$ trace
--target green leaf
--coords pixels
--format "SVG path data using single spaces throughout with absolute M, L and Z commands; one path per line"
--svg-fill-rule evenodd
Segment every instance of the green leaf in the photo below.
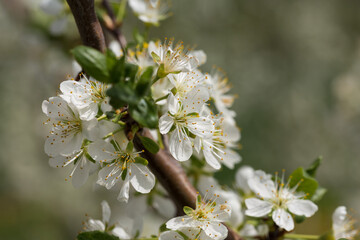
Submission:
M 114 63 L 111 68 L 110 70 L 109 68 L 110 74 L 110 82 L 113 83 L 117 83 L 121 81 L 124 81 L 125 77 L 124 75 L 126 74 L 124 73 L 125 67 L 125 56 L 123 56 L 119 59 L 116 59 Z
M 131 87 L 128 83 L 124 82 L 120 82 L 111 87 L 107 92 L 107 94 L 110 98 L 110 104 L 115 108 L 119 108 L 125 106 L 126 104 L 133 105 L 137 104 L 140 100 Z
M 147 137 L 139 136 L 141 142 L 147 151 L 149 151 L 149 152 L 154 154 L 158 152 L 160 148 L 159 149 L 159 145 L 156 142 L 151 139 Z
M 126 152 L 128 153 L 132 153 L 133 151 L 134 146 L 132 141 L 129 141 L 126 148 Z
M 161 225 L 159 229 L 160 234 L 161 233 L 165 231 L 170 230 L 166 228 L 166 223 L 165 223 Z
M 129 63 L 125 63 L 124 76 L 128 79 L 126 80 L 133 84 L 135 82 L 135 78 L 138 71 L 138 65 L 131 64 Z M 124 80 L 125 82 L 125 79 Z
M 191 208 L 187 206 L 184 206 L 183 209 L 184 213 L 189 216 L 191 216 L 191 214 L 192 214 L 194 210 Z
M 153 69 L 153 67 L 148 67 L 143 73 L 137 83 L 135 91 L 140 96 L 144 96 L 148 94 L 152 83 Z
M 301 167 L 300 167 L 293 172 L 290 177 L 290 184 L 289 182 L 290 187 L 294 187 L 298 184 L 297 190 L 298 192 L 302 192 L 306 194 L 308 194 L 308 198 L 312 199 L 311 198 L 314 194 L 317 188 L 318 188 L 318 184 L 317 180 L 312 177 Z
M 157 128 L 158 124 L 158 118 L 157 107 L 155 103 L 152 99 L 142 99 L 135 105 L 130 106 L 129 111 L 130 114 L 134 120 L 135 120 L 142 125 L 149 128 Z
M 71 51 L 77 61 L 86 73 L 93 77 L 97 80 L 103 82 L 108 82 L 109 80 L 109 72 L 107 66 L 107 61 L 105 55 L 104 55 L 99 51 L 90 47 L 82 46 L 78 46 Z
M 147 164 L 148 166 L 148 161 L 145 159 L 141 157 L 135 157 L 135 163 L 141 164 L 146 166 Z
M 80 233 L 77 237 L 78 240 L 121 240 L 117 237 L 112 235 L 110 235 L 108 233 L 97 231 L 93 231 L 91 232 L 86 232 Z
M 315 177 L 317 170 L 320 165 L 322 161 L 322 156 L 320 156 L 316 159 L 315 159 L 311 166 L 307 169 L 306 170 L 307 174 L 312 177 Z
M 311 199 L 314 202 L 319 202 L 323 197 L 326 194 L 327 190 L 327 189 L 322 187 L 318 187 Z
M 294 219 L 296 223 L 300 224 L 301 223 L 305 220 L 306 220 L 306 217 L 305 216 L 301 216 L 295 215 Z

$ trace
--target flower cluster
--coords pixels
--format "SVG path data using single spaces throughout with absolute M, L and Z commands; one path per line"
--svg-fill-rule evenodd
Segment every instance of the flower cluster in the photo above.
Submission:
M 42 105 L 43 112 L 49 117 L 45 123 L 51 125 L 51 129 L 45 143 L 45 151 L 50 157 L 49 163 L 53 167 L 60 168 L 73 165 L 73 168 L 69 176 L 72 180 L 74 187 L 80 187 L 85 183 L 90 173 L 92 173 L 101 168 L 98 175 L 98 179 L 97 183 L 104 186 L 109 189 L 113 187 L 117 183 L 122 186 L 120 192 L 118 199 L 121 201 L 128 201 L 130 183 L 139 193 L 148 193 L 155 186 L 155 177 L 146 166 L 148 162 L 139 156 L 140 152 L 136 152 L 133 147 L 133 143 L 128 141 L 120 125 L 106 119 L 105 113 L 113 109 L 109 103 L 109 98 L 105 92 L 110 86 L 89 78 L 82 74 L 79 82 L 73 79 L 64 81 L 60 85 L 60 95 L 44 101 Z

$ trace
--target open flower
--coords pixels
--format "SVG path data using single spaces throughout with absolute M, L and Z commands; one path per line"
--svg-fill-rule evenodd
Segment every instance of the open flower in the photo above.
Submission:
M 197 197 L 196 208 L 192 209 L 189 207 L 184 207 L 184 210 L 187 215 L 173 218 L 169 220 L 166 224 L 166 228 L 173 230 L 179 230 L 186 227 L 193 228 L 197 228 L 203 230 L 207 236 L 211 238 L 216 240 L 220 240 L 226 238 L 228 232 L 226 227 L 221 223 L 229 220 L 231 213 L 230 207 L 226 204 L 218 204 L 217 201 L 218 195 L 214 194 L 212 199 L 207 200 L 205 195 L 204 201 L 199 194 Z
M 65 81 L 60 84 L 60 89 L 62 93 L 61 97 L 75 105 L 79 110 L 80 118 L 84 120 L 90 120 L 94 118 L 97 114 L 100 106 L 102 111 L 105 112 L 110 111 L 112 108 L 109 102 L 109 98 L 106 94 L 106 90 L 110 87 L 106 84 L 102 83 L 95 80 L 89 79 L 84 75 L 82 73 L 82 77 L 80 81 L 69 80 Z
M 223 113 L 225 115 L 232 116 L 230 117 L 235 117 L 236 113 L 233 111 L 228 109 L 232 106 L 232 105 L 236 96 L 228 94 L 229 90 L 230 92 L 231 87 L 228 83 L 228 79 L 224 72 L 220 69 L 214 69 L 211 74 L 211 75 L 206 76 L 208 81 L 212 86 L 211 98 L 213 99 L 216 107 L 218 111 Z
M 251 190 L 248 183 L 248 180 L 255 177 L 260 178 L 264 181 L 272 180 L 271 179 L 271 175 L 266 173 L 262 171 L 255 171 L 252 167 L 248 166 L 241 166 L 237 171 L 235 176 L 236 182 L 236 186 L 242 191 L 244 195 L 249 195 L 251 194 Z
M 134 237 L 131 233 L 127 231 L 127 229 L 121 226 L 120 222 L 116 222 L 115 224 L 111 224 L 110 220 L 111 214 L 111 210 L 108 203 L 106 201 L 102 201 L 101 203 L 102 209 L 102 220 L 98 220 L 90 218 L 85 222 L 83 223 L 83 227 L 84 231 L 98 231 L 107 232 L 122 239 L 131 239 Z
M 249 187 L 261 199 L 255 198 L 249 198 L 245 200 L 245 202 L 247 209 L 245 212 L 246 215 L 254 217 L 263 217 L 271 213 L 273 221 L 280 227 L 288 231 L 294 230 L 294 221 L 290 213 L 301 216 L 310 217 L 319 209 L 312 201 L 303 199 L 307 194 L 295 192 L 300 183 L 298 183 L 295 187 L 291 188 L 289 186 L 289 182 L 284 184 L 283 180 L 279 183 L 276 176 L 275 182 L 271 180 L 266 180 L 257 176 L 248 180 Z M 265 173 L 261 174 L 265 176 Z
M 129 194 L 130 182 L 137 192 L 144 193 L 149 193 L 155 184 L 155 177 L 146 166 L 148 161 L 138 156 L 139 152 L 133 152 L 133 146 L 131 141 L 127 145 L 126 150 L 122 150 L 119 144 L 115 141 L 111 144 L 104 141 L 97 141 L 89 146 L 89 154 L 97 161 L 101 163 L 105 163 L 105 166 L 99 171 L 99 175 L 97 183 L 110 189 L 117 183 L 122 185 L 118 198 L 119 201 L 127 202 L 129 198 Z
M 154 62 L 151 57 L 148 50 L 148 43 L 144 42 L 140 49 L 140 47 L 138 45 L 135 50 L 136 51 L 134 51 L 130 49 L 128 50 L 127 61 L 132 64 L 136 65 L 139 67 L 139 71 L 140 73 L 144 71 L 147 67 L 154 66 Z
M 189 72 L 195 69 L 198 65 L 198 60 L 194 57 L 188 55 L 186 50 L 184 50 L 184 45 L 181 43 L 177 43 L 173 48 L 173 41 L 171 38 L 169 41 L 165 41 L 162 45 L 160 42 L 153 43 L 155 42 L 149 42 L 149 52 L 154 60 L 159 66 L 158 73 L 158 77 L 162 78 L 166 76 L 171 73 L 176 74 L 182 72 Z
M 203 106 L 208 99 L 208 94 L 205 88 L 196 88 L 191 91 L 185 96 L 183 101 L 180 101 L 180 98 L 170 93 L 168 99 L 168 113 L 165 113 L 159 120 L 159 128 L 161 134 L 167 134 L 173 127 L 174 129 L 170 138 L 169 149 L 174 158 L 180 161 L 185 161 L 189 159 L 192 154 L 192 143 L 188 134 L 189 131 L 196 136 L 209 137 L 214 128 L 212 120 L 206 117 L 199 116 L 199 114 Z
M 160 25 L 159 24 L 159 21 L 166 19 L 169 15 L 168 13 L 170 1 L 168 0 L 156 0 L 158 1 L 150 0 L 129 0 L 129 4 L 131 8 L 138 17 L 139 19 L 145 23 L 152 24 L 156 26 Z
M 80 151 L 84 140 L 86 139 L 93 140 L 92 131 L 97 126 L 97 120 L 93 119 L 89 121 L 84 121 L 80 119 L 80 115 L 77 108 L 60 97 L 52 97 L 48 100 L 44 100 L 42 104 L 42 111 L 50 118 L 45 123 L 53 125 L 49 135 L 46 140 L 45 145 L 45 153 L 53 157 L 59 155 L 69 156 Z
M 204 155 L 206 162 L 212 167 L 216 169 L 220 169 L 221 163 L 228 167 L 232 169 L 236 163 L 240 163 L 241 159 L 240 155 L 231 148 L 236 147 L 236 143 L 240 138 L 240 132 L 237 127 L 225 118 L 220 118 L 215 119 L 213 116 L 210 118 L 214 118 L 215 125 L 215 129 L 211 133 L 211 137 L 203 137 L 197 136 L 195 139 L 195 143 L 194 145 L 197 152 L 202 151 Z
M 205 234 L 205 232 L 200 229 L 196 228 L 183 228 L 183 229 L 176 231 L 166 231 L 160 234 L 159 239 L 160 240 L 175 240 L 173 239 L 182 240 L 210 240 L 214 239 L 210 237 Z
M 348 215 L 347 210 L 345 206 L 339 206 L 334 212 L 332 218 L 333 223 L 332 226 L 333 232 L 335 239 L 338 239 L 343 238 L 351 240 L 356 238 L 354 237 L 358 234 L 358 230 L 354 228 L 355 221 Z

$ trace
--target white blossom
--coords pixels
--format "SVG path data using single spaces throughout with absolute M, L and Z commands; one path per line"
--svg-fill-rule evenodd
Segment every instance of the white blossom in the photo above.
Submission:
M 283 178 L 281 182 L 277 182 L 277 174 L 275 182 L 271 180 L 266 180 L 260 177 L 256 176 L 248 180 L 249 188 L 261 199 L 255 198 L 249 198 L 245 200 L 245 202 L 247 209 L 245 212 L 246 215 L 254 217 L 263 217 L 271 213 L 273 221 L 281 228 L 285 229 L 286 231 L 290 231 L 294 229 L 294 221 L 290 213 L 301 216 L 310 217 L 319 209 L 312 201 L 303 199 L 307 194 L 295 192 L 300 182 L 294 188 L 290 188 L 288 183 L 284 185 Z M 265 176 L 265 173 L 261 174 Z
M 145 23 L 152 24 L 156 26 L 160 25 L 159 24 L 159 21 L 166 19 L 169 15 L 168 13 L 170 1 L 168 0 L 129 0 L 129 4 L 134 13 L 138 16 L 139 19 Z
M 77 108 L 60 97 L 52 97 L 48 101 L 44 100 L 42 104 L 42 111 L 50 118 L 44 123 L 51 124 L 52 128 L 49 135 L 47 137 L 45 144 L 45 153 L 53 157 L 61 154 L 65 156 L 68 156 L 73 154 L 79 152 L 85 139 L 91 140 L 94 138 L 92 130 L 96 128 L 97 122 L 96 118 L 89 121 L 84 121 L 80 119 L 80 115 Z
M 135 235 L 128 231 L 128 229 L 124 228 L 119 221 L 115 222 L 115 224 L 111 224 L 110 220 L 111 214 L 111 210 L 107 202 L 103 200 L 101 204 L 102 208 L 102 220 L 99 220 L 90 218 L 85 222 L 83 227 L 85 232 L 86 231 L 98 231 L 107 232 L 122 239 L 132 239 Z
M 261 171 L 255 171 L 252 167 L 248 166 L 241 166 L 237 171 L 235 177 L 236 185 L 245 195 L 249 195 L 251 194 L 251 190 L 248 184 L 248 180 L 255 177 L 255 176 L 264 180 L 264 181 L 271 180 L 271 174 L 266 174 L 265 172 Z
M 208 94 L 205 88 L 196 88 L 191 91 L 185 96 L 183 101 L 180 101 L 180 98 L 170 93 L 168 99 L 168 112 L 159 118 L 159 129 L 161 134 L 167 134 L 172 128 L 174 125 L 174 130 L 171 135 L 169 145 L 169 149 L 174 158 L 180 161 L 185 161 L 189 159 L 192 154 L 192 143 L 188 134 L 187 130 L 196 136 L 209 137 L 214 129 L 213 122 L 211 119 L 199 115 L 201 109 L 208 99 Z
M 335 239 L 338 239 L 343 238 L 351 240 L 356 238 L 354 237 L 358 234 L 358 230 L 354 228 L 355 221 L 348 215 L 347 210 L 345 206 L 339 206 L 334 212 L 332 216 L 332 226 L 333 232 Z
M 106 163 L 102 169 L 100 169 L 97 183 L 110 189 L 116 185 L 114 184 L 121 184 L 121 189 L 117 200 L 127 202 L 129 197 L 130 182 L 137 192 L 144 193 L 149 193 L 155 184 L 155 177 L 145 165 L 144 159 L 138 157 L 138 152 L 133 152 L 132 148 L 127 147 L 127 150 L 122 149 L 118 143 L 114 142 L 115 147 L 109 143 L 101 140 L 95 142 L 89 146 L 89 154 L 97 161 L 101 163 Z
M 265 237 L 268 235 L 269 231 L 269 226 L 266 224 L 260 224 L 256 226 L 248 223 L 244 225 L 239 233 L 241 236 L 246 237 Z
M 234 227 L 238 227 L 243 221 L 244 216 L 241 205 L 242 200 L 240 196 L 232 190 L 228 189 L 223 189 L 215 179 L 214 177 L 206 176 L 200 176 L 197 184 L 197 188 L 201 194 L 214 194 L 219 195 L 217 202 L 218 204 L 222 204 L 226 203 L 230 206 L 231 210 L 231 215 L 229 221 L 230 225 Z
M 187 215 L 173 218 L 169 220 L 166 224 L 166 228 L 173 230 L 179 230 L 183 228 L 197 228 L 203 230 L 207 236 L 215 240 L 220 240 L 226 238 L 228 233 L 227 228 L 221 223 L 228 221 L 230 217 L 231 213 L 230 207 L 226 204 L 218 204 L 217 199 L 219 196 L 214 193 L 214 197 L 208 201 L 206 195 L 204 200 L 198 195 L 195 209 L 191 209 L 190 207 L 185 207 Z
M 230 117 L 235 117 L 236 113 L 233 111 L 228 109 L 232 106 L 232 105 L 236 96 L 228 94 L 229 90 L 230 92 L 231 87 L 228 83 L 228 79 L 224 72 L 220 69 L 216 69 L 212 71 L 211 75 L 208 75 L 207 81 L 212 85 L 211 99 L 212 98 L 213 99 L 216 107 L 218 111 L 223 113 L 225 115 L 232 116 Z
M 166 231 L 160 234 L 159 239 L 160 240 L 175 240 L 173 239 L 180 240 L 210 240 L 214 239 L 205 234 L 205 232 L 200 229 L 196 228 L 183 228 L 177 231 Z
M 155 62 L 159 65 L 158 76 L 160 77 L 164 77 L 168 74 L 172 73 L 176 74 L 182 72 L 189 72 L 195 69 L 198 65 L 198 60 L 194 57 L 188 55 L 186 50 L 184 50 L 184 45 L 181 43 L 177 43 L 173 48 L 173 41 L 171 38 L 168 42 L 167 40 L 162 44 L 159 42 L 149 42 L 149 52 Z
M 60 85 L 60 89 L 62 93 L 61 97 L 75 105 L 79 110 L 80 118 L 84 120 L 90 120 L 97 116 L 99 105 L 101 109 L 104 113 L 113 109 L 109 103 L 109 98 L 106 94 L 106 90 L 110 87 L 108 85 L 95 80 L 89 79 L 83 74 L 80 81 L 76 81 L 72 80 L 63 81 Z
M 155 64 L 152 58 L 149 53 L 148 49 L 149 45 L 148 43 L 144 42 L 141 48 L 138 46 L 134 51 L 130 49 L 128 50 L 127 61 L 132 64 L 137 65 L 139 68 L 139 73 L 143 72 L 146 68 L 151 66 L 155 66 Z
M 220 117 L 216 119 L 216 116 L 211 116 L 212 120 L 214 118 L 215 128 L 211 133 L 211 137 L 204 137 L 198 136 L 195 138 L 195 142 L 194 146 L 197 152 L 202 151 L 204 155 L 206 162 L 215 169 L 220 169 L 221 163 L 229 168 L 233 169 L 235 164 L 240 162 L 241 158 L 239 154 L 231 149 L 237 147 L 237 143 L 240 138 L 240 132 L 238 128 L 225 118 Z
M 203 50 L 194 50 L 190 51 L 189 55 L 192 56 L 196 58 L 198 62 L 198 66 L 200 66 L 206 63 L 207 59 L 207 56 Z

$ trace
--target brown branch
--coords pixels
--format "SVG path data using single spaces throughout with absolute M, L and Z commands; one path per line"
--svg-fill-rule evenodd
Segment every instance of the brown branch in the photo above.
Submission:
M 98 19 L 95 12 L 94 4 L 94 0 L 66 0 L 71 10 L 78 28 L 83 44 L 94 48 L 100 50 L 98 51 L 104 52 L 106 48 L 104 36 L 103 32 Z
M 143 149 L 145 150 L 141 155 L 149 161 L 149 166 L 152 171 L 161 184 L 165 188 L 177 207 L 179 213 L 183 214 L 182 210 L 184 206 L 189 206 L 195 209 L 196 194 L 197 196 L 196 189 L 193 187 L 179 163 L 171 155 L 168 150 L 162 149 L 157 153 L 153 154 L 147 151 L 145 149 L 137 135 L 130 137 L 134 139 L 134 144 L 137 149 Z M 67 0 L 75 19 L 82 40 L 85 45 L 93 47 L 103 52 L 104 52 L 106 47 L 102 30 L 95 13 L 94 6 L 94 0 Z M 227 240 L 241 240 L 241 237 L 234 231 L 231 228 L 227 227 L 229 232 L 228 235 Z M 138 132 L 139 135 L 154 139 L 148 129 L 140 129 Z M 137 124 L 130 118 L 126 120 L 130 127 L 128 133 L 131 134 L 131 124 Z

